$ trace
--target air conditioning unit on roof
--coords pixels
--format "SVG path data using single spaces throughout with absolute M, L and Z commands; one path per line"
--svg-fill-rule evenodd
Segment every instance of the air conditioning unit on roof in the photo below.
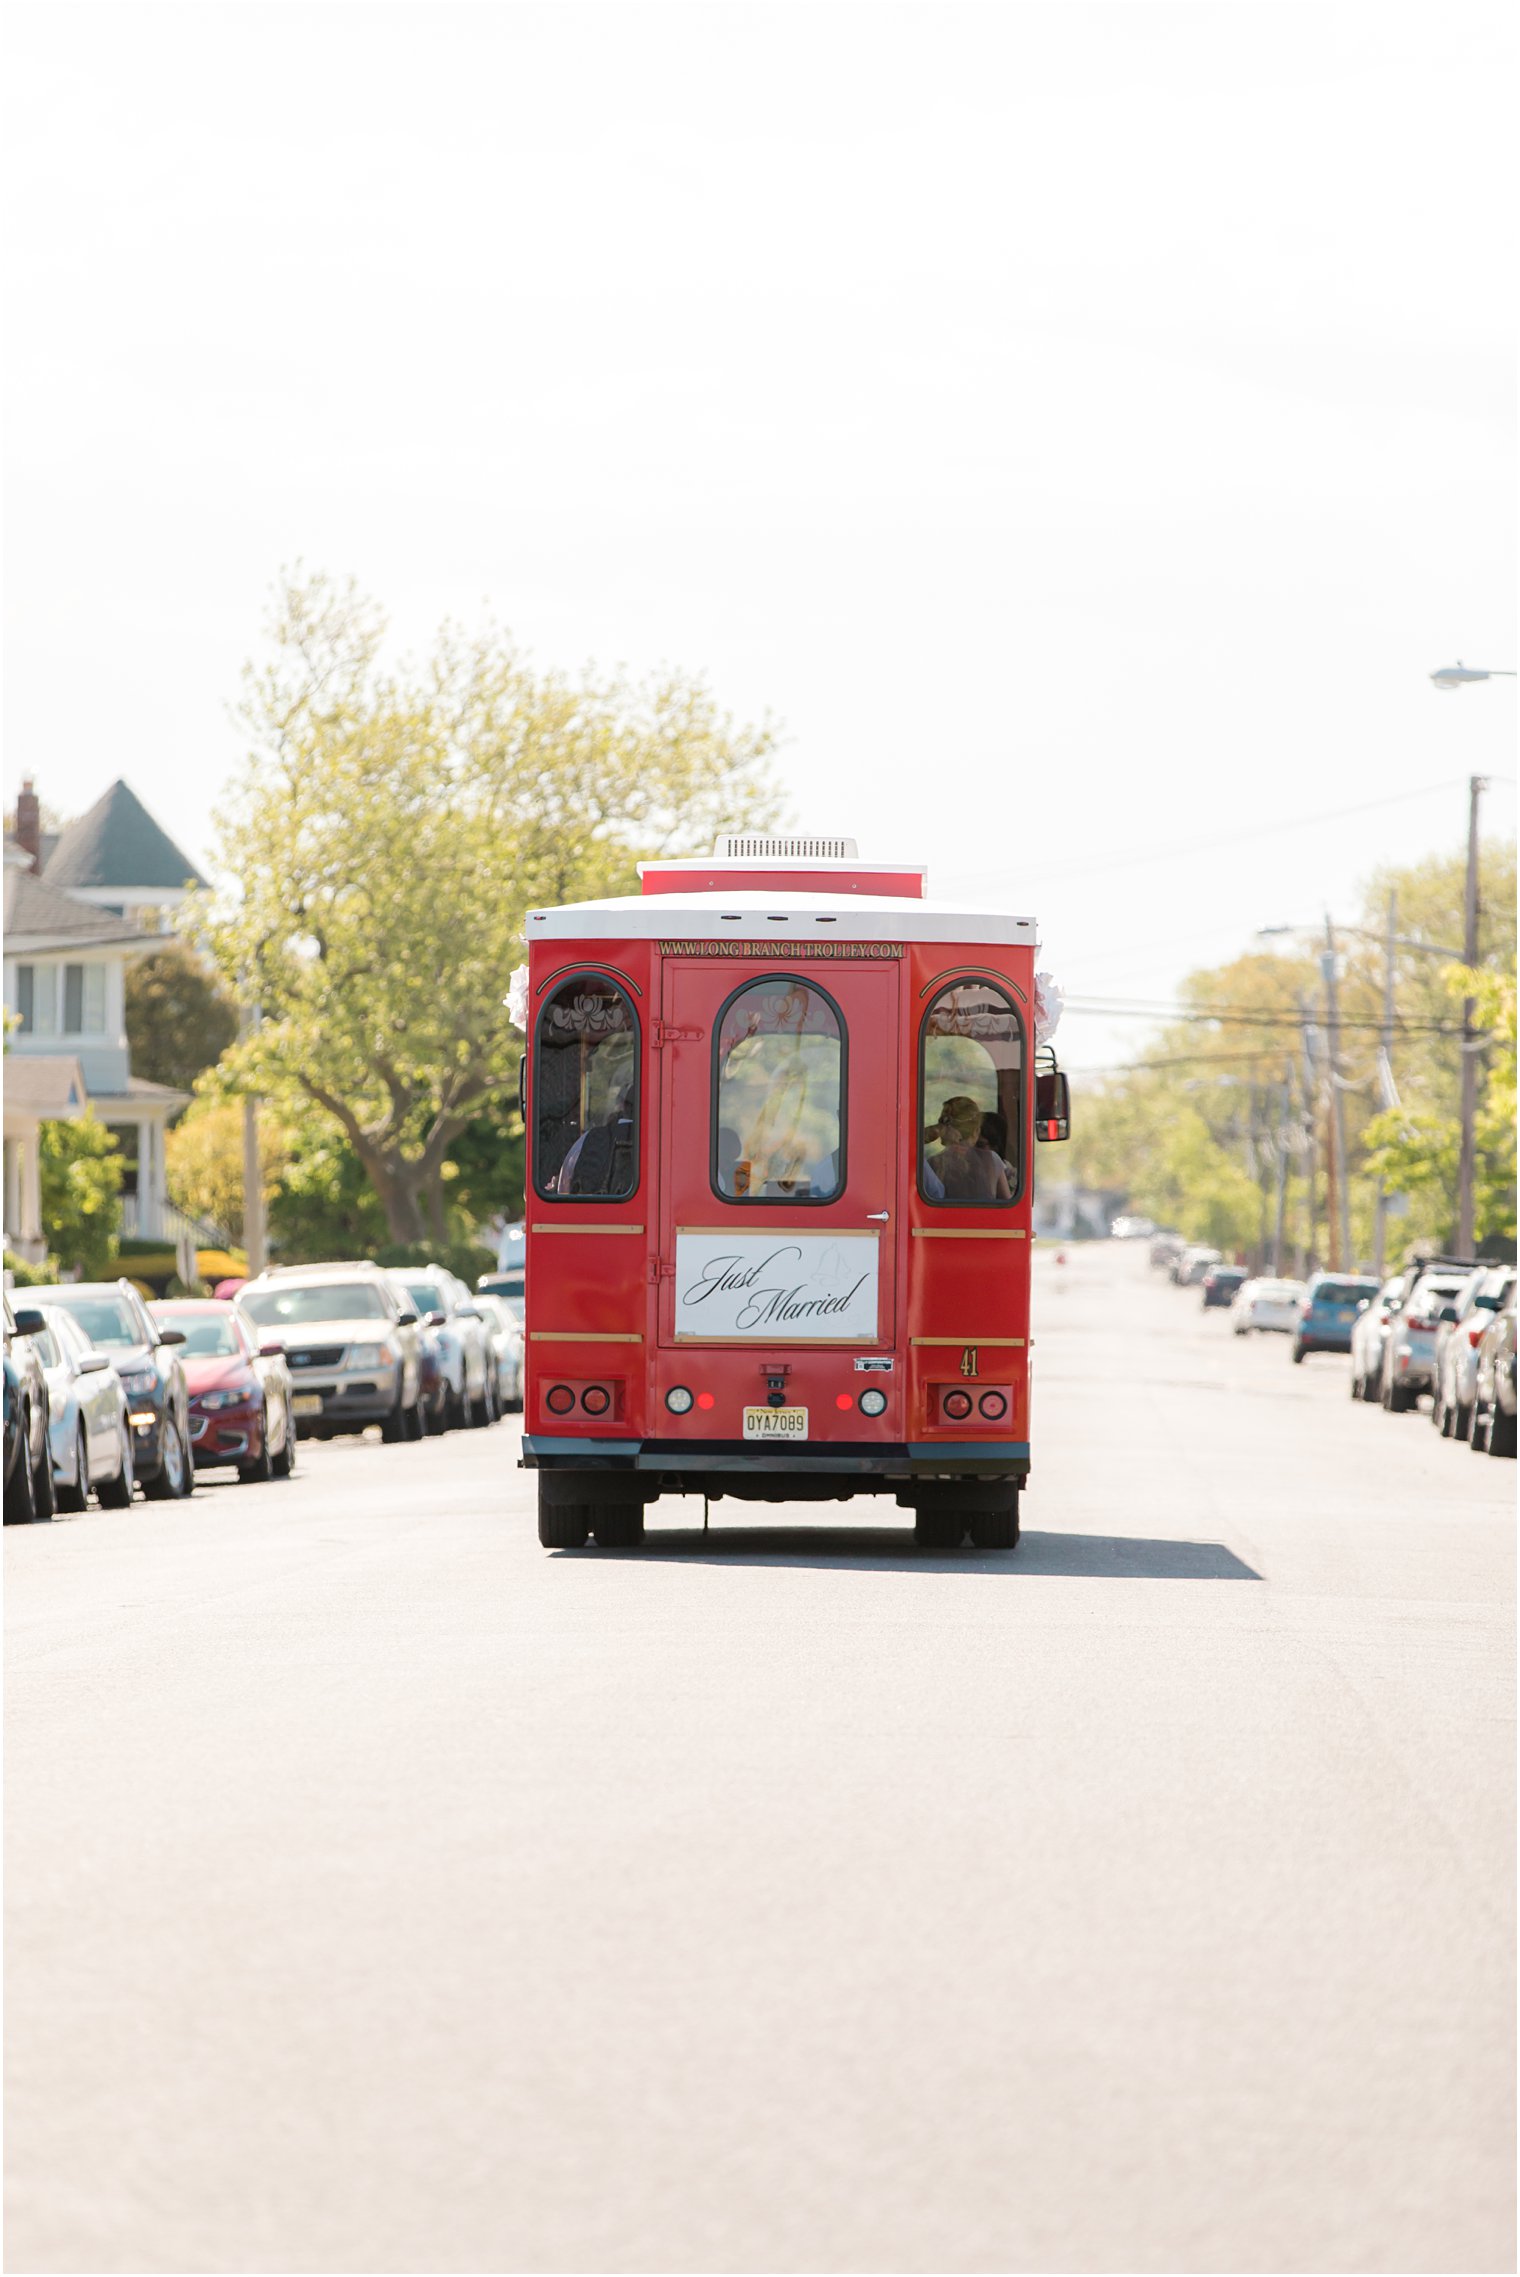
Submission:
M 714 858 L 727 861 L 806 859 L 859 860 L 858 843 L 853 837 L 724 835 L 715 842 Z

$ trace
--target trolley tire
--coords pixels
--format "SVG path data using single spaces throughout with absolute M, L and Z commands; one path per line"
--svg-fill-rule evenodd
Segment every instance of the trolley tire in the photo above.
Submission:
M 1487 1451 L 1488 1420 L 1479 1404 L 1475 1402 L 1473 1411 L 1468 1444 L 1471 1452 L 1482 1453 Z
M 1489 1421 L 1487 1450 L 1490 1456 L 1513 1459 L 1516 1455 L 1517 1417 L 1505 1414 L 1495 1400 Z
M 918 1509 L 915 1514 L 915 1542 L 921 1550 L 942 1553 L 959 1549 L 968 1524 L 964 1517 L 943 1508 Z
M 1350 1378 L 1350 1398 L 1354 1401 L 1360 1401 L 1364 1398 L 1363 1380 L 1353 1372 Z
M 588 1515 L 598 1548 L 605 1550 L 637 1548 L 643 1544 L 645 1531 L 645 1512 L 642 1504 L 603 1504 L 589 1506 Z
M 1016 1497 L 1012 1504 L 1002 1509 L 978 1513 L 970 1520 L 970 1535 L 973 1546 L 982 1551 L 1011 1551 L 1017 1547 L 1020 1537 L 1020 1520 L 1019 1503 Z
M 538 1533 L 541 1546 L 547 1549 L 579 1549 L 585 1545 L 590 1531 L 591 1511 L 588 1505 L 565 1503 L 549 1503 L 540 1497 L 538 1519 Z
M 1305 1357 L 1304 1350 L 1295 1345 L 1291 1355 L 1293 1365 L 1301 1365 Z
M 1455 1403 L 1452 1410 L 1453 1419 L 1452 1436 L 1457 1441 L 1466 1441 L 1470 1435 L 1473 1411 L 1470 1404 L 1465 1406 L 1460 1403 Z

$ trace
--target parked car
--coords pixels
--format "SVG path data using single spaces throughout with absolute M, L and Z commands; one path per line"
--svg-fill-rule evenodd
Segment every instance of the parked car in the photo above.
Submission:
M 1470 1444 L 1474 1451 L 1485 1451 L 1493 1456 L 1514 1458 L 1516 1451 L 1517 1416 L 1516 1401 L 1516 1322 L 1515 1295 L 1513 1289 L 1504 1309 L 1493 1316 L 1479 1341 Z
M 293 1384 L 282 1344 L 244 1319 L 233 1302 L 210 1300 L 165 1300 L 150 1307 L 156 1320 L 183 1331 L 182 1363 L 187 1377 L 192 1455 L 197 1468 L 236 1467 L 241 1482 L 254 1483 L 291 1474 L 294 1458 Z
M 1191 1246 L 1182 1251 L 1171 1268 L 1171 1277 L 1178 1286 L 1193 1286 L 1200 1283 L 1211 1268 L 1222 1261 L 1219 1250 L 1202 1246 Z
M 1434 1391 L 1435 1336 L 1444 1310 L 1455 1319 L 1455 1300 L 1476 1261 L 1469 1259 L 1435 1258 L 1422 1262 L 1409 1276 L 1402 1296 L 1391 1310 L 1387 1336 L 1384 1342 L 1379 1396 L 1386 1411 L 1396 1413 L 1413 1410 L 1421 1393 Z
M 1159 1270 L 1163 1269 L 1169 1271 L 1186 1246 L 1182 1237 L 1169 1230 L 1161 1230 L 1153 1237 L 1148 1254 L 1151 1267 Z
M 182 1331 L 158 1325 L 132 1282 L 124 1278 L 111 1282 L 77 1283 L 34 1290 L 35 1301 L 67 1312 L 91 1346 L 107 1354 L 126 1392 L 133 1435 L 133 1469 L 149 1499 L 177 1499 L 193 1492 L 187 1387 L 177 1348 L 183 1341 Z
M 386 1442 L 420 1438 L 425 1428 L 419 1398 L 419 1346 L 416 1309 L 398 1295 L 386 1273 L 366 1260 L 328 1264 L 271 1268 L 247 1283 L 237 1300 L 239 1310 L 269 1340 L 282 1342 L 293 1388 L 290 1404 L 299 1437 L 350 1435 L 377 1423 Z
M 1202 1309 L 1226 1308 L 1231 1306 L 1237 1293 L 1248 1278 L 1245 1268 L 1221 1264 L 1211 1268 L 1201 1279 Z
M 53 1477 L 50 1453 L 48 1389 L 42 1361 L 34 1345 L 35 1335 L 46 1326 L 41 1311 L 30 1301 L 14 1310 L 7 1292 L 4 1317 L 5 1397 L 4 1454 L 4 1523 L 24 1523 L 36 1518 L 51 1518 L 54 1508 Z
M 107 1354 L 92 1347 L 72 1316 L 58 1307 L 43 1307 L 44 1329 L 32 1339 L 47 1377 L 51 1460 L 57 1508 L 70 1514 L 85 1510 L 92 1488 L 103 1508 L 123 1508 L 131 1503 L 134 1484 L 133 1435 L 126 1392 Z
M 1111 1237 L 1120 1240 L 1150 1239 L 1156 1232 L 1155 1223 L 1145 1216 L 1126 1214 L 1115 1218 L 1111 1227 Z
M 1439 1322 L 1436 1339 L 1435 1374 L 1432 1420 L 1443 1436 L 1464 1440 L 1469 1437 L 1476 1389 L 1477 1349 L 1491 1317 L 1505 1307 L 1517 1285 L 1515 1267 L 1502 1264 L 1477 1268 L 1468 1278 L 1455 1304 L 1455 1318 Z
M 489 1328 L 465 1283 L 442 1266 L 392 1268 L 387 1276 L 403 1302 L 414 1310 L 434 1342 L 444 1385 L 443 1425 L 482 1427 L 496 1420 L 499 1410 L 495 1359 Z
M 1402 1297 L 1407 1277 L 1401 1273 L 1386 1279 L 1377 1294 L 1354 1321 L 1350 1348 L 1351 1360 L 1350 1392 L 1354 1400 L 1376 1401 L 1380 1395 L 1383 1350 L 1394 1308 Z
M 1259 1278 L 1243 1283 L 1231 1307 L 1230 1320 L 1233 1331 L 1238 1337 L 1254 1333 L 1294 1333 L 1297 1329 L 1305 1293 L 1303 1284 L 1294 1280 L 1278 1278 Z
M 523 1401 L 523 1370 L 524 1340 L 520 1312 L 509 1298 L 485 1292 L 477 1292 L 475 1301 L 486 1317 L 496 1359 L 499 1406 L 502 1411 L 521 1409 Z
M 1300 1363 L 1307 1354 L 1316 1352 L 1349 1353 L 1357 1316 L 1376 1298 L 1379 1285 L 1374 1277 L 1321 1273 L 1312 1276 L 1305 1291 L 1292 1352 L 1294 1364 Z

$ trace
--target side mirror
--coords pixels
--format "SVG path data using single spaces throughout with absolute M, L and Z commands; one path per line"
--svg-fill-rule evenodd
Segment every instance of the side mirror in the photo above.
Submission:
M 42 1311 L 34 1307 L 25 1307 L 14 1311 L 14 1333 L 23 1336 L 32 1336 L 45 1332 L 46 1324 Z
M 1458 1318 L 1458 1312 L 1455 1304 L 1447 1304 L 1442 1306 L 1437 1316 L 1438 1323 L 1455 1323 Z
M 163 1346 L 172 1346 L 183 1345 L 186 1341 L 185 1332 L 172 1327 L 161 1330 L 156 1341 Z
M 1036 1077 L 1035 1118 L 1035 1139 L 1041 1142 L 1066 1141 L 1070 1135 L 1070 1098 L 1068 1077 L 1062 1069 L 1038 1071 Z
M 456 1317 L 467 1319 L 478 1320 L 484 1317 L 478 1307 L 472 1304 L 463 1304 L 456 1307 Z
M 266 1359 L 280 1358 L 284 1356 L 285 1348 L 282 1342 L 275 1341 L 260 1344 L 257 1349 L 258 1357 Z
M 79 1374 L 99 1372 L 110 1368 L 111 1363 L 107 1354 L 97 1351 L 88 1351 L 81 1356 L 78 1365 Z
M 446 1325 L 448 1317 L 444 1311 L 434 1309 L 425 1315 L 425 1325 L 435 1329 Z
M 418 1317 L 415 1311 L 407 1309 L 400 1312 L 397 1317 L 397 1324 L 403 1327 L 416 1325 Z

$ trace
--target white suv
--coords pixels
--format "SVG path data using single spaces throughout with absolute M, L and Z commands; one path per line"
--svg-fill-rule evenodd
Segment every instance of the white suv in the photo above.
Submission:
M 360 1432 L 369 1424 L 379 1424 L 387 1442 L 423 1437 L 425 1425 L 419 1399 L 418 1319 L 378 1267 L 366 1262 L 272 1268 L 243 1286 L 237 1304 L 267 1337 L 283 1342 L 294 1389 L 291 1404 L 299 1436 L 323 1438 Z

